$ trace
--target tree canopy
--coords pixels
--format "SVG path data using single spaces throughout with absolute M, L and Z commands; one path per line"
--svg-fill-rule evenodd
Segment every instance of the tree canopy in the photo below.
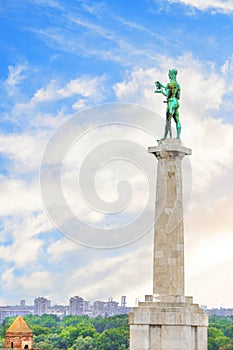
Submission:
M 23 317 L 31 329 L 34 335 L 34 346 L 40 348 L 40 350 L 125 350 L 129 349 L 129 328 L 127 315 L 120 315 L 112 317 L 104 318 L 99 317 L 95 318 L 90 318 L 87 316 L 67 316 L 62 319 L 55 315 L 44 315 L 40 316 L 34 315 L 28 315 Z M 208 350 L 233 350 L 233 317 L 221 317 L 215 316 L 209 318 L 208 339 Z M 8 317 L 0 327 L 0 348 L 3 347 L 4 339 L 4 335 L 6 331 L 15 319 L 15 317 Z
M 33 315 L 24 316 L 24 319 L 31 329 L 34 335 L 34 346 L 40 348 L 40 350 L 93 350 L 122 350 L 129 349 L 129 336 L 128 315 L 122 315 L 106 318 L 102 318 L 98 317 L 93 319 L 86 316 L 67 316 L 60 320 L 56 315 L 46 315 L 41 316 Z M 4 335 L 6 331 L 15 319 L 15 317 L 8 317 L 3 323 L 0 328 L 0 342 L 3 341 Z

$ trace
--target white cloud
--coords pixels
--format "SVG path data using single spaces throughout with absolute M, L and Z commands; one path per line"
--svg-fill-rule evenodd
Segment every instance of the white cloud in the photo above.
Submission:
M 24 267 L 25 269 L 33 266 L 33 263 L 37 263 L 40 257 L 41 250 L 44 244 L 44 240 L 37 238 L 37 235 L 44 232 L 49 232 L 53 227 L 49 221 L 45 213 L 33 213 L 33 209 L 29 206 L 22 212 L 21 210 L 18 216 L 13 205 L 10 210 L 10 215 L 5 218 L 2 217 L 2 222 L 4 229 L 1 233 L 1 239 L 0 252 L 1 260 L 7 263 L 13 263 L 15 268 Z
M 75 102 L 72 106 L 73 109 L 76 110 L 80 110 L 86 107 L 86 100 L 84 99 L 79 99 L 79 100 Z
M 208 306 L 209 308 L 214 307 L 221 307 L 230 308 L 233 306 L 232 297 L 233 284 L 232 271 L 230 267 L 233 263 L 233 259 L 226 259 L 221 263 L 213 264 L 208 270 L 204 270 L 188 279 L 187 283 L 188 287 L 188 295 L 193 295 L 195 291 L 195 299 L 203 304 Z M 206 246 L 206 250 L 210 249 L 210 247 Z M 221 245 L 218 250 L 222 249 Z
M 21 86 L 5 84 L 4 88 L 8 94 L 14 95 L 7 103 L 7 112 L 3 114 L 4 120 L 9 121 L 22 130 L 29 130 L 32 136 L 40 137 L 45 136 L 48 140 L 48 135 L 44 135 L 46 130 L 53 130 L 57 127 L 75 112 L 88 106 L 99 103 L 106 99 L 105 76 L 93 77 L 85 75 L 80 76 L 61 83 L 58 78 L 50 80 L 46 85 L 36 89 L 31 98 L 27 97 Z M 18 134 L 18 138 L 22 137 Z
M 22 129 L 26 130 L 30 130 L 32 136 L 40 137 L 45 136 L 48 140 L 48 135 L 45 135 L 45 130 L 53 130 L 56 128 L 69 117 L 72 113 L 91 105 L 97 104 L 106 98 L 105 83 L 105 76 L 96 77 L 82 76 L 81 77 L 69 80 L 63 84 L 54 79 L 47 83 L 46 86 L 41 87 L 35 91 L 32 97 L 27 101 L 24 96 L 23 100 L 16 99 L 13 103 L 11 111 L 6 114 L 6 119 L 12 121 Z M 17 138 L 21 138 L 20 134 Z M 44 111 L 46 105 L 46 111 Z
M 153 138 L 149 136 L 141 130 L 125 125 L 121 127 L 117 125 L 111 125 L 91 130 L 80 138 L 70 147 L 69 152 L 64 159 L 61 178 L 63 193 L 69 206 L 75 214 L 82 222 L 86 222 L 97 227 L 101 227 L 106 226 L 106 215 L 111 204 L 119 199 L 119 195 L 117 186 L 119 182 L 124 180 L 130 184 L 133 195 L 132 198 L 127 198 L 126 192 L 120 194 L 122 202 L 126 203 L 126 207 L 121 206 L 119 201 L 119 212 L 112 216 L 111 220 L 114 227 L 122 226 L 134 220 L 147 205 L 148 197 L 148 180 L 140 167 L 134 164 L 131 160 L 137 161 L 137 156 L 133 155 L 133 150 L 128 149 L 125 155 L 123 151 L 119 147 L 119 143 L 114 144 L 114 139 L 117 143 L 119 139 L 129 142 L 136 142 L 144 147 L 143 136 L 152 142 Z M 82 175 L 84 171 L 92 175 L 91 177 L 85 176 L 86 184 L 77 183 L 77 175 Z M 111 150 L 108 154 L 106 150 L 98 151 L 98 146 L 103 145 L 106 141 L 110 142 L 109 146 Z M 93 194 L 89 195 L 89 190 L 92 179 L 95 184 L 93 191 L 96 191 L 96 197 Z M 82 164 L 89 157 L 88 168 L 84 170 L 81 168 Z M 98 205 L 106 209 L 101 212 L 98 211 Z M 124 213 L 126 221 L 121 217 Z M 110 228 L 111 224 L 108 220 L 108 225 Z M 106 153 L 103 160 L 103 152 Z M 125 156 L 126 159 L 119 159 Z M 129 215 L 128 220 L 125 215 Z M 113 150 L 113 154 L 109 153 Z
M 21 81 L 25 79 L 26 76 L 22 73 L 25 72 L 27 70 L 27 66 L 24 64 L 19 64 L 15 66 L 10 66 L 8 67 L 9 73 L 8 77 L 5 83 L 10 87 L 13 87 L 21 83 Z
M 65 257 L 74 252 L 74 253 L 78 253 L 79 249 L 80 251 L 80 246 L 72 241 L 66 238 L 63 238 L 54 242 L 48 247 L 47 251 L 53 262 L 55 262 L 62 261 L 64 258 Z
M 94 253 L 92 258 L 89 259 L 89 263 L 84 267 L 73 269 L 68 277 L 67 282 L 68 285 L 67 292 L 70 296 L 75 295 L 77 292 L 81 295 L 90 300 L 103 299 L 112 296 L 119 299 L 122 294 L 126 293 L 128 300 L 128 305 L 134 305 L 135 298 L 138 297 L 142 300 L 146 292 L 150 292 L 152 276 L 152 260 L 151 239 L 150 243 L 147 247 L 141 242 L 141 248 L 135 247 L 133 252 L 122 251 L 114 257 L 106 256 L 106 253 L 102 253 L 102 255 Z M 138 282 L 140 279 L 140 285 Z
M 186 5 L 191 6 L 200 10 L 203 10 L 212 9 L 219 12 L 230 13 L 233 11 L 233 5 L 232 0 L 205 0 L 207 1 L 201 0 L 167 0 L 171 3 L 181 3 Z
M 231 264 L 232 252 L 231 248 L 233 243 L 232 230 L 232 226 L 233 222 L 231 209 L 233 204 L 233 192 L 229 197 L 209 202 L 208 197 L 194 204 L 186 215 L 185 220 L 186 264 L 187 288 L 188 291 L 195 295 L 200 296 L 198 284 L 193 283 L 193 279 L 195 280 L 199 275 L 203 275 L 211 283 L 216 283 L 211 280 L 208 274 L 209 270 L 217 269 L 221 264 L 225 264 L 226 274 L 230 274 L 231 268 Z M 222 300 L 219 300 L 217 304 L 214 296 L 209 298 L 209 305 L 221 305 Z M 225 298 L 225 306 L 230 306 L 230 300 Z M 206 291 L 203 288 L 203 293 L 211 295 L 210 290 Z M 224 294 L 224 288 L 228 289 L 226 283 L 222 286 Z M 216 274 L 215 278 L 218 281 L 221 277 Z M 199 299 L 199 302 L 206 303 L 206 301 Z
M 25 173 L 33 170 L 37 172 L 41 162 L 41 158 L 48 139 L 49 134 L 46 132 L 39 131 L 30 133 L 26 132 L 21 134 L 12 134 L 0 135 L 0 152 L 4 154 L 8 159 L 11 163 L 8 165 L 11 169 L 11 177 L 15 171 L 17 175 Z
M 36 92 L 31 100 L 32 105 L 36 104 L 40 102 L 52 101 L 60 99 L 67 98 L 77 95 L 87 98 L 91 97 L 93 100 L 97 100 L 102 96 L 101 92 L 103 91 L 101 87 L 104 79 L 104 77 L 96 78 L 92 78 L 87 76 L 83 76 L 83 77 L 71 80 L 62 87 L 54 80 L 49 83 L 46 88 L 41 88 Z
M 232 77 L 233 73 L 233 55 L 228 59 L 227 59 L 225 63 L 222 65 L 221 69 L 222 71 L 225 75 L 230 74 Z
M 228 90 L 230 97 L 232 96 L 233 86 L 233 55 L 231 55 L 225 62 L 222 66 L 221 69 L 222 73 L 223 73 L 225 78 L 227 82 Z M 225 101 L 225 106 L 229 108 L 231 110 L 233 109 L 233 105 L 232 100 L 227 100 L 229 101 Z
M 62 9 L 62 8 L 59 3 L 59 2 L 52 0 L 29 0 L 32 1 L 34 3 L 36 3 L 38 5 L 43 5 L 41 6 L 45 5 L 46 7 L 50 7 L 55 8 Z
M 23 240 L 31 238 L 41 233 L 46 232 L 53 228 L 53 226 L 48 219 L 46 213 L 42 212 L 34 212 L 27 209 L 22 215 L 8 216 L 3 219 L 4 227 L 3 236 L 3 243 L 10 236 L 14 237 L 14 242 L 22 242 Z M 9 235 L 4 235 L 4 231 Z
M 105 27 L 96 26 L 80 18 L 75 18 L 74 14 L 71 14 L 68 18 L 75 23 L 74 27 L 81 25 L 85 27 L 89 34 L 90 39 L 87 46 L 86 43 L 86 38 L 82 35 L 80 36 L 78 42 L 72 31 L 68 33 L 64 32 L 64 27 L 46 28 L 46 30 L 40 29 L 30 29 L 35 33 L 50 47 L 58 49 L 63 52 L 67 52 L 85 57 L 96 57 L 104 62 L 108 61 L 127 66 L 134 65 L 145 64 L 145 62 L 150 62 L 154 55 L 154 50 L 145 47 L 141 48 L 128 40 L 126 36 L 119 35 L 104 28 Z M 154 34 L 153 32 L 147 31 L 147 33 L 160 41 L 164 42 L 164 37 Z M 138 29 L 144 30 L 139 25 Z M 108 44 L 106 48 L 105 42 Z
M 41 201 L 38 183 L 28 183 L 28 182 L 16 179 L 7 179 L 1 176 L 0 181 L 1 200 L 0 211 L 1 216 L 21 214 L 30 211 L 36 211 L 41 210 Z
M 7 269 L 6 269 L 4 273 L 1 276 L 1 280 L 3 284 L 6 289 L 11 289 L 15 282 L 14 268 L 12 267 Z
M 48 271 L 47 271 L 41 270 L 43 271 L 36 271 L 27 276 L 24 276 L 18 279 L 18 286 L 22 288 L 22 292 L 28 296 L 35 297 L 40 293 L 41 294 L 50 297 L 52 288 L 53 286 L 53 278 L 54 280 L 53 274 Z
M 14 266 L 19 267 L 24 267 L 30 264 L 30 266 L 37 261 L 39 257 L 40 251 L 43 245 L 43 241 L 38 239 L 34 239 L 30 238 L 32 239 L 21 240 L 23 241 L 18 241 L 16 240 L 12 245 L 0 246 L 0 252 L 1 260 L 2 260 L 8 263 L 14 263 Z
M 2 273 L 1 280 L 3 285 L 3 289 L 6 293 L 7 296 L 3 302 L 4 304 L 9 303 L 9 299 L 12 295 L 12 290 L 13 292 L 16 288 L 18 292 L 17 298 L 23 298 L 30 299 L 34 299 L 36 296 L 41 295 L 51 298 L 51 291 L 53 287 L 54 283 L 54 274 L 51 273 L 42 269 L 23 275 L 17 273 L 17 271 L 13 268 L 8 268 L 3 275 Z M 16 300 L 12 301 L 15 302 Z

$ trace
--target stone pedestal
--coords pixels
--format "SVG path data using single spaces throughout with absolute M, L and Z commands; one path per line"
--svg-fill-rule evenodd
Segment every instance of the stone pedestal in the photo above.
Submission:
M 182 175 L 181 162 L 184 156 L 191 154 L 191 150 L 182 146 L 180 140 L 176 139 L 167 139 L 158 141 L 158 147 L 149 147 L 149 152 L 155 155 L 158 160 L 156 198 L 155 224 L 154 245 L 153 270 L 153 295 L 145 297 L 145 302 L 140 302 L 139 304 L 129 316 L 130 330 L 130 350 L 207 350 L 207 335 L 208 317 L 198 305 L 193 303 L 192 297 L 184 297 L 184 240 L 183 217 L 182 184 Z
M 192 297 L 178 296 L 163 296 L 156 300 L 154 296 L 146 296 L 146 302 L 139 302 L 139 304 L 129 316 L 130 330 L 130 350 L 207 350 L 207 334 L 208 318 L 198 304 L 193 304 Z

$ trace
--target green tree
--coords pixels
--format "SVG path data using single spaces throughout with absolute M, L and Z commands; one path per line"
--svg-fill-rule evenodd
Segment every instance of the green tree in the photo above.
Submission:
M 33 324 L 31 327 L 30 327 L 33 333 L 33 335 L 37 336 L 40 335 L 45 334 L 49 334 L 51 332 L 50 329 L 51 328 L 45 327 L 41 327 L 43 326 Z
M 219 350 L 221 346 L 222 347 L 223 347 L 230 343 L 230 338 L 226 337 L 223 332 L 219 329 L 215 327 L 209 327 L 208 330 L 208 350 Z
M 98 349 L 101 350 L 111 350 L 128 349 L 129 343 L 129 330 L 124 327 L 119 327 L 121 328 L 117 328 L 107 329 L 100 335 L 98 343 Z
M 4 348 L 4 339 L 2 338 L 0 338 L 0 348 Z
M 75 341 L 72 347 L 69 349 L 67 350 L 97 350 L 98 348 L 97 341 L 96 339 L 89 336 L 85 337 L 79 336 Z
M 37 347 L 41 350 L 60 350 L 59 348 L 55 348 L 53 344 L 48 342 L 42 341 L 43 342 L 39 342 L 36 346 L 39 346 Z
M 233 341 L 231 341 L 231 343 L 225 346 L 220 348 L 219 350 L 233 350 Z
M 81 349 L 88 350 L 124 350 L 128 349 L 129 339 L 128 315 L 122 315 L 105 318 L 99 318 L 94 319 L 87 316 L 68 316 L 61 320 L 56 315 L 44 315 L 40 316 L 36 315 L 28 315 L 23 317 L 32 330 L 34 335 L 34 347 L 38 347 L 42 350 L 83 350 Z M 0 342 L 3 338 L 5 333 L 16 317 L 8 317 L 0 327 Z
M 98 317 L 93 320 L 93 322 L 94 326 L 99 333 L 102 333 L 105 329 L 118 328 L 123 326 L 128 327 L 128 315 L 118 315 L 116 316 L 105 318 Z

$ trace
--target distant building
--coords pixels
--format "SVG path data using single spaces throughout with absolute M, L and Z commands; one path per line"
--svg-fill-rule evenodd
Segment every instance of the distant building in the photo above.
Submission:
M 113 300 L 113 298 L 108 298 L 110 299 L 106 302 L 100 301 L 95 301 L 93 304 L 92 313 L 92 317 L 98 317 L 96 316 L 104 317 L 108 317 L 121 314 L 127 314 L 133 310 L 133 308 L 128 307 L 124 306 L 126 305 L 126 298 L 124 295 L 122 299 L 121 297 L 121 304 L 124 304 L 120 306 L 119 307 L 119 303 Z
M 62 318 L 68 314 L 69 314 L 69 307 L 64 305 L 59 305 L 58 304 L 51 306 L 51 308 L 49 309 L 49 313 L 52 314 L 56 315 L 61 318 Z
M 48 314 L 50 310 L 51 306 L 51 301 L 46 298 L 42 297 L 39 297 L 34 300 L 34 314 L 39 315 Z
M 126 307 L 126 296 L 121 296 L 121 307 Z
M 92 315 L 93 309 L 90 302 L 88 301 L 84 301 L 83 308 L 83 314 L 90 316 L 88 317 L 93 317 Z
M 119 306 L 117 312 L 118 310 L 118 314 L 129 314 L 129 312 L 133 311 L 133 308 L 131 307 L 127 307 L 126 304 L 127 304 L 126 300 L 126 296 L 121 296 L 121 305 Z
M 84 310 L 84 300 L 83 298 L 78 296 L 74 296 L 69 299 L 69 309 L 70 315 L 82 315 Z
M 100 316 L 104 317 L 105 315 L 105 305 L 106 303 L 102 301 L 95 301 L 93 304 L 92 312 L 92 316 L 95 317 Z
M 109 298 L 108 302 L 105 304 L 106 316 L 112 316 L 118 314 L 118 307 L 119 303 L 115 301 L 114 302 L 112 297 L 110 298 Z
M 221 307 L 220 309 L 214 308 L 210 309 L 212 310 L 207 310 L 207 313 L 212 316 L 225 316 L 225 317 L 229 316 L 233 316 L 233 308 L 223 308 Z
M 40 350 L 38 349 L 33 349 L 33 334 L 31 330 L 27 324 L 20 315 L 19 315 L 5 333 L 4 346 L 5 349 L 21 349 L 36 350 Z
M 51 301 L 44 297 L 37 297 L 34 301 L 34 305 L 26 305 L 26 300 L 20 300 L 20 305 L 12 306 L 0 306 L 0 324 L 4 321 L 6 317 L 17 316 L 24 316 L 30 314 L 40 315 L 47 314 L 52 314 L 57 315 L 60 319 L 67 315 L 87 315 L 90 317 L 108 317 L 121 314 L 127 314 L 134 309 L 126 306 L 126 296 L 121 296 L 120 306 L 118 302 L 114 301 L 112 297 L 107 301 L 102 301 L 96 300 L 93 304 L 79 296 L 75 296 L 70 298 L 69 305 L 51 305 Z
M 17 306 L 0 306 L 0 323 L 2 323 L 6 317 L 17 316 L 24 316 L 28 314 L 32 314 L 33 312 L 33 308 L 32 306 L 24 305 L 26 306 L 19 305 L 15 305 Z

